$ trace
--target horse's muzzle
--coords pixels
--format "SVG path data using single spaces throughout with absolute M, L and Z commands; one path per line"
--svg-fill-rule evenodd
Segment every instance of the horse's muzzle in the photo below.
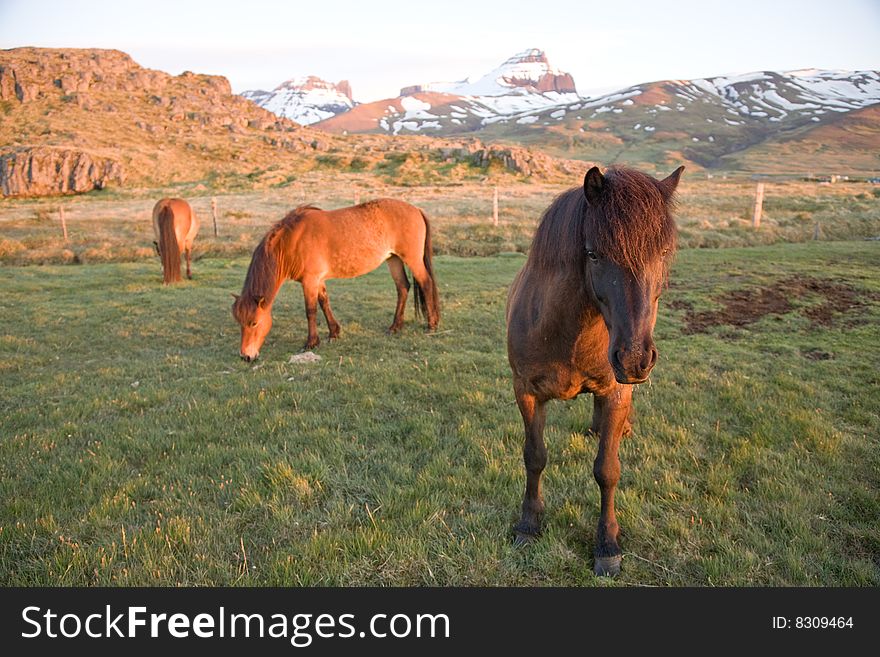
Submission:
M 239 354 L 243 360 L 249 363 L 258 359 L 259 355 L 259 353 L 256 354 L 252 356 L 244 353 L 243 352 Z
M 652 344 L 645 349 L 631 350 L 617 349 L 612 352 L 610 360 L 615 377 L 618 383 L 631 385 L 645 382 L 657 361 L 658 355 L 657 349 Z

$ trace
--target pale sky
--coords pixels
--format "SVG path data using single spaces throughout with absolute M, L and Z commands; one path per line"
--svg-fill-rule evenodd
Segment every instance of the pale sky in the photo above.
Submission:
M 757 70 L 787 70 L 805 68 L 880 69 L 880 0 L 727 0 L 720 2 L 689 0 L 554 0 L 548 1 L 412 0 L 405 2 L 331 0 L 306 2 L 158 0 L 0 0 L 0 49 L 23 46 L 115 48 L 129 53 L 139 64 L 177 74 L 185 70 L 227 76 L 236 92 L 254 88 L 271 89 L 290 77 L 312 74 L 333 81 L 350 80 L 355 99 L 364 102 L 397 96 L 402 85 L 479 77 L 516 52 L 532 47 L 544 49 L 553 65 L 572 74 L 582 95 L 660 79 L 686 79 Z

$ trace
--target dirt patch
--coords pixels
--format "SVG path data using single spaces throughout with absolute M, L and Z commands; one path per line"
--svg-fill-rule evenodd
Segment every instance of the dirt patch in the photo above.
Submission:
M 845 314 L 851 315 L 866 306 L 868 301 L 877 301 L 879 294 L 860 291 L 845 283 L 811 277 L 792 277 L 777 281 L 773 286 L 748 288 L 729 292 L 716 300 L 724 307 L 718 310 L 695 312 L 690 302 L 678 301 L 669 305 L 673 308 L 686 311 L 685 334 L 705 332 L 715 326 L 730 326 L 741 327 L 751 324 L 768 315 L 780 316 L 794 311 L 794 299 L 813 299 L 818 296 L 822 302 L 800 309 L 814 326 L 828 326 Z
M 804 289 L 807 293 L 812 292 L 823 296 L 825 301 L 820 305 L 805 309 L 805 315 L 811 319 L 815 324 L 830 326 L 836 313 L 845 313 L 862 308 L 866 305 L 866 300 L 876 300 L 878 295 L 869 293 L 859 292 L 849 285 L 838 282 L 810 278 L 804 281 Z
M 675 310 L 691 311 L 693 307 L 691 303 L 683 300 L 676 300 L 669 301 L 667 305 L 671 308 Z
M 804 357 L 808 359 L 817 361 L 822 360 L 829 360 L 834 358 L 834 355 L 832 353 L 819 349 L 808 349 L 806 350 L 802 350 L 801 353 Z

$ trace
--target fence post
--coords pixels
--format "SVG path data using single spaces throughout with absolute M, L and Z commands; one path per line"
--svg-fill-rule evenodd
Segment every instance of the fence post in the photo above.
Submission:
M 66 224 L 65 213 L 63 206 L 59 206 L 59 213 L 63 236 L 65 243 L 69 241 L 68 237 L 68 233 Z
M 217 202 L 215 197 L 212 197 L 211 202 L 211 209 L 212 215 L 214 236 L 217 237 L 218 235 L 217 206 Z
M 498 207 L 498 187 L 494 187 L 493 202 L 493 226 L 498 226 L 498 216 L 499 212 Z
M 354 198 L 354 203 L 355 205 L 359 205 L 360 203 L 360 192 L 356 190 Z
M 812 239 L 815 241 L 819 240 L 821 237 L 821 227 L 820 222 L 817 221 L 814 227 L 813 235 Z
M 755 202 L 753 218 L 753 227 L 756 229 L 760 227 L 762 215 L 762 211 L 764 191 L 764 182 L 758 182 L 756 189 Z

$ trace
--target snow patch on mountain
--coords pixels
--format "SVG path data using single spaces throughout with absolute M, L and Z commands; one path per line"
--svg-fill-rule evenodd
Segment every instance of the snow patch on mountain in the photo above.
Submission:
M 494 70 L 473 82 L 468 79 L 456 82 L 435 82 L 409 86 L 401 89 L 401 96 L 430 91 L 460 96 L 470 101 L 468 111 L 493 123 L 501 116 L 509 116 L 532 110 L 537 110 L 571 103 L 579 100 L 572 76 L 550 65 L 543 50 L 531 48 L 523 51 L 509 58 Z M 465 118 L 456 114 L 455 118 Z M 466 110 L 457 108 L 461 112 Z
M 241 95 L 279 116 L 288 118 L 304 125 L 312 124 L 350 110 L 355 104 L 352 99 L 350 87 L 347 81 L 334 84 L 313 76 L 305 76 L 287 80 L 271 92 L 260 90 L 244 91 Z
M 792 110 L 815 110 L 848 111 L 880 102 L 880 74 L 876 71 L 857 71 L 853 72 L 832 70 L 802 69 L 804 70 L 777 73 L 767 71 L 675 82 L 683 87 L 677 96 L 692 102 L 707 94 L 717 97 L 740 113 L 760 117 L 771 115 L 781 119 Z
M 516 89 L 542 93 L 552 91 L 564 93 L 577 93 L 571 76 L 550 65 L 544 52 L 538 49 L 527 49 L 511 57 L 495 69 L 474 82 L 465 81 L 446 91 L 448 92 L 467 96 L 500 96 L 509 94 Z

